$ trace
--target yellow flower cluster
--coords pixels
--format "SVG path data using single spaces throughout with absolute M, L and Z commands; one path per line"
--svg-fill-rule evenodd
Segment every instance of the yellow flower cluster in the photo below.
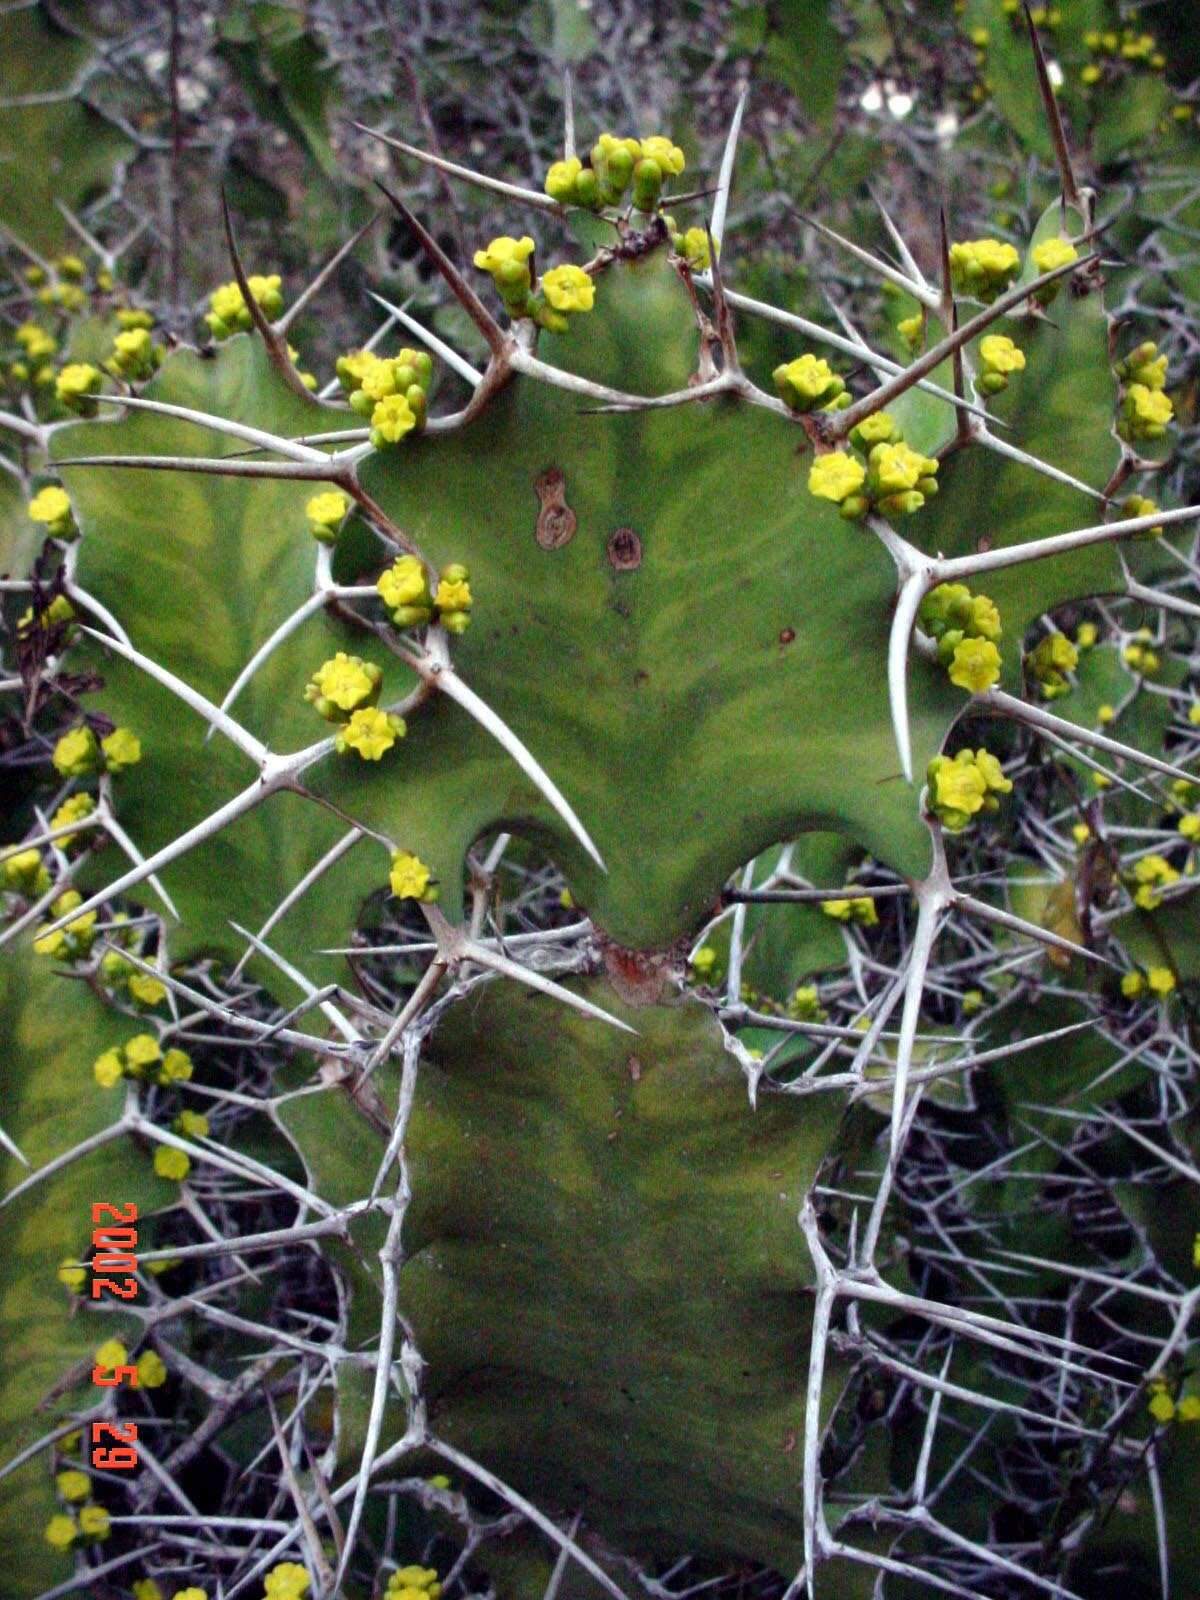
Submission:
M 51 886 L 52 878 L 43 861 L 40 851 L 35 846 L 5 855 L 1 865 L 4 888 L 28 898 L 36 898 L 47 892 Z
M 941 584 L 930 591 L 922 602 L 918 617 L 921 628 L 937 643 L 939 660 L 946 669 L 951 682 L 971 693 L 980 693 L 994 685 L 1000 678 L 1001 658 L 997 645 L 1002 636 L 1001 620 L 994 602 L 984 594 L 976 596 L 963 584 Z
M 1136 905 L 1142 910 L 1152 910 L 1162 902 L 1162 889 L 1179 881 L 1181 874 L 1161 854 L 1151 853 L 1137 860 L 1127 878 L 1134 885 L 1133 898 Z
M 824 914 L 832 919 L 847 923 L 854 922 L 868 927 L 877 925 L 879 920 L 874 897 L 863 897 L 841 898 L 821 901 L 821 909 Z
M 1012 791 L 1012 782 L 1005 777 L 998 759 L 985 749 L 971 750 L 965 747 L 953 757 L 939 755 L 930 762 L 927 771 L 928 797 L 930 809 L 948 832 L 962 832 L 980 812 L 998 810 L 998 796 Z
M 1011 244 L 990 238 L 952 243 L 949 254 L 952 286 L 960 293 L 969 295 L 987 304 L 992 302 L 1013 285 L 1020 267 L 1020 256 Z
M 794 1020 L 820 1022 L 826 1019 L 827 1014 L 820 1003 L 819 988 L 815 985 L 800 985 L 794 991 L 787 1005 L 787 1015 Z M 874 900 L 869 902 L 874 911 Z M 840 902 L 825 902 L 836 904 Z
M 1122 649 L 1122 659 L 1130 669 L 1144 677 L 1155 677 L 1161 669 L 1161 659 L 1157 652 L 1149 647 L 1154 637 L 1148 628 L 1138 630 L 1131 641 Z
M 266 1574 L 264 1580 L 265 1600 L 303 1600 L 307 1593 L 310 1581 L 307 1570 L 303 1565 L 293 1562 L 284 1562 L 276 1565 Z
M 94 941 L 97 912 L 89 911 L 69 922 L 61 929 L 38 936 L 33 942 L 33 950 L 37 954 L 65 960 L 78 960 L 87 956 Z M 52 902 L 48 920 L 52 922 L 70 913 L 83 903 L 83 896 L 75 889 L 67 889 Z
M 703 227 L 693 226 L 681 232 L 675 230 L 672 220 L 668 218 L 669 235 L 674 252 L 684 261 L 693 273 L 707 271 L 711 265 L 711 255 L 708 232 Z M 719 255 L 720 241 L 713 241 Z
M 1118 32 L 1112 29 L 1103 30 L 1089 29 L 1083 34 L 1083 42 L 1087 50 L 1093 54 L 1133 63 L 1145 63 L 1155 70 L 1162 70 L 1166 65 L 1166 58 L 1159 49 L 1157 39 L 1153 34 L 1127 27 Z
M 65 778 L 85 777 L 103 770 L 116 774 L 141 760 L 142 749 L 139 738 L 129 728 L 117 728 L 99 740 L 89 726 L 82 724 L 62 735 L 55 744 L 51 759 L 56 770 Z
M 157 1038 L 150 1033 L 141 1033 L 127 1040 L 124 1045 L 111 1047 L 103 1052 L 93 1063 L 93 1075 L 100 1088 L 113 1088 L 124 1079 L 143 1080 L 165 1087 L 186 1082 L 192 1077 L 193 1065 L 187 1053 L 177 1048 L 170 1048 L 164 1053 Z
M 427 393 L 433 370 L 432 358 L 425 352 L 403 347 L 394 357 L 380 357 L 367 350 L 360 350 L 339 358 L 336 363 L 337 376 L 353 411 L 370 421 L 372 443 L 376 449 L 383 449 L 400 442 L 407 434 L 424 425 L 427 413 Z
M 531 318 L 541 326 L 558 333 L 567 331 L 571 315 L 590 312 L 594 308 L 595 286 L 592 277 L 581 267 L 567 263 L 550 269 L 542 275 L 535 294 L 530 261 L 535 249 L 533 238 L 500 236 L 493 239 L 488 246 L 475 252 L 474 261 L 476 268 L 491 275 L 509 316 Z
M 1167 357 L 1159 352 L 1154 341 L 1145 341 L 1115 364 L 1114 371 L 1122 386 L 1117 427 L 1121 437 L 1129 442 L 1151 442 L 1163 437 L 1174 418 L 1174 408 L 1170 397 L 1164 392 L 1167 379 Z
M 427 571 L 422 561 L 414 555 L 406 555 L 398 558 L 379 578 L 376 586 L 397 627 L 404 628 L 426 625 L 435 619 L 452 634 L 461 635 L 470 624 L 473 602 L 468 569 L 462 563 L 451 563 L 441 570 L 435 590 L 431 593 Z
M 837 504 L 841 516 L 854 521 L 872 510 L 887 516 L 916 513 L 938 490 L 938 462 L 914 450 L 905 442 L 894 419 L 888 413 L 876 413 L 853 430 L 849 438 L 865 456 L 865 465 L 857 456 L 840 449 L 815 458 L 808 477 L 808 492 Z
M 1168 1423 L 1176 1420 L 1186 1423 L 1200 1421 L 1200 1396 L 1194 1395 L 1183 1396 L 1176 1401 L 1165 1379 L 1156 1376 L 1147 1386 L 1148 1408 L 1151 1415 L 1157 1422 Z
M 1079 654 L 1077 646 L 1063 634 L 1055 632 L 1045 636 L 1025 658 L 1025 665 L 1030 678 L 1038 684 L 1042 697 L 1048 701 L 1069 693 L 1072 686 L 1068 676 L 1078 665 Z
M 1036 274 L 1040 276 L 1066 266 L 1079 259 L 1078 249 L 1069 241 L 1057 236 L 1051 236 L 1034 247 L 1031 252 L 1031 263 Z M 1037 291 L 1033 298 L 1043 307 L 1048 306 L 1055 300 L 1060 292 L 1064 279 L 1059 279 Z
M 791 361 L 777 366 L 772 375 L 780 398 L 795 412 L 808 412 L 817 409 L 832 411 L 845 408 L 851 402 L 844 381 L 832 370 L 827 361 L 810 353 L 805 353 Z
M 253 320 L 240 287 L 235 280 L 217 288 L 210 296 L 210 310 L 205 315 L 204 320 L 214 338 L 219 341 L 239 332 L 249 331 L 253 326 Z M 247 282 L 252 297 L 267 319 L 274 320 L 283 309 L 280 274 L 272 274 L 268 276 L 254 275 L 248 277 Z
M 150 378 L 164 358 L 164 349 L 153 342 L 149 331 L 144 327 L 136 327 L 118 333 L 114 339 L 113 352 L 105 364 L 106 370 L 113 376 L 129 382 L 138 382 Z
M 442 1590 L 436 1569 L 411 1565 L 398 1569 L 389 1576 L 385 1592 L 385 1600 L 438 1600 Z
M 601 134 L 589 154 L 589 165 L 573 155 L 551 164 L 544 182 L 545 192 L 562 205 L 572 205 L 592 209 L 621 205 L 631 185 L 633 205 L 642 213 L 652 213 L 658 208 L 666 182 L 685 171 L 685 153 L 667 137 L 656 135 L 640 139 L 620 138 L 608 132 Z
M 62 540 L 72 540 L 77 536 L 78 530 L 75 523 L 69 497 L 60 486 L 52 485 L 40 490 L 27 505 L 27 514 L 30 519 L 45 527 L 47 535 Z
M 994 395 L 1006 389 L 1011 374 L 1024 370 L 1026 363 L 1024 352 L 1008 336 L 992 334 L 984 337 L 980 342 L 979 353 L 982 369 L 976 386 L 983 394 Z
M 1148 968 L 1145 973 L 1135 970 L 1125 973 L 1120 981 L 1121 994 L 1128 999 L 1137 999 L 1148 991 L 1159 998 L 1165 998 L 1175 990 L 1177 981 L 1172 970 L 1166 967 L 1157 966 Z
M 60 404 L 68 410 L 85 417 L 96 416 L 97 408 L 94 397 L 101 389 L 103 380 L 100 370 L 90 363 L 70 363 L 61 369 L 55 380 L 55 395 Z

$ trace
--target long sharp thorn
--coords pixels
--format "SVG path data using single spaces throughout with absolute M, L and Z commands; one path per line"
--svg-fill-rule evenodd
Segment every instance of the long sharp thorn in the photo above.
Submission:
M 908 293 L 930 309 L 937 309 L 938 297 L 935 292 L 888 264 L 810 215 L 800 212 L 799 216 L 805 224 L 861 262 L 881 278 Z
M 134 665 L 161 684 L 224 735 L 252 761 L 260 765 L 268 753 L 267 747 L 198 691 L 153 659 L 120 641 L 81 624 L 79 629 L 108 650 Z
M 395 306 L 373 291 L 368 291 L 370 297 L 439 357 L 472 387 L 477 387 L 482 381 L 482 375 L 463 357 L 435 334 L 425 328 L 402 308 Z
M 907 243 L 888 212 L 877 192 L 868 185 L 871 196 L 905 269 L 913 280 L 924 287 L 928 285 L 918 263 L 912 255 Z
M 1087 947 L 1028 921 L 1023 918 L 968 895 L 956 894 L 953 902 L 956 907 L 969 914 L 1067 953 L 1118 970 L 1112 961 Z
M 1038 85 L 1053 145 L 1061 182 L 1064 214 L 1068 204 L 1075 207 L 1087 221 L 1074 173 L 1066 134 L 1038 31 L 1027 0 L 1022 0 L 1022 7 L 1030 36 Z
M 830 439 L 843 439 L 865 418 L 881 410 L 1004 315 L 1032 297 L 1041 289 L 1076 271 L 1084 270 L 1099 259 L 1094 253 L 1062 265 L 1024 284 L 1017 285 L 958 328 L 948 333 L 945 338 L 910 364 L 902 373 L 836 416 L 834 425 L 829 431 Z
M 177 456 L 101 456 L 59 459 L 54 464 L 59 468 L 78 467 L 190 472 L 232 477 L 238 476 L 271 479 L 324 480 L 337 479 L 337 469 L 326 455 L 321 461 L 263 461 L 234 458 L 212 458 Z
M 317 592 L 308 598 L 277 627 L 245 664 L 223 698 L 218 709 L 226 715 L 243 689 L 269 657 L 306 621 L 326 604 L 328 598 L 324 592 Z M 208 742 L 217 726 L 211 723 L 204 742 Z
M 376 212 L 341 246 L 290 306 L 279 316 L 274 325 L 276 335 L 285 337 L 290 326 L 329 280 L 332 275 L 358 244 L 378 223 L 381 213 Z
M 741 126 L 749 95 L 749 86 L 743 88 L 739 96 L 723 151 L 709 229 L 713 247 L 712 260 L 716 263 L 716 251 L 721 245 L 724 234 Z
M 890 1140 L 891 1162 L 898 1161 L 905 1133 L 907 1084 L 924 991 L 925 976 L 941 924 L 944 902 L 940 895 L 926 892 L 919 895 L 917 924 L 909 956 L 909 964 L 905 982 L 904 1001 L 896 1055 L 891 1113 Z
M 481 944 L 468 940 L 462 946 L 462 954 L 468 960 L 526 985 L 572 1008 L 584 1015 L 636 1036 L 637 1030 L 605 1010 L 562 986 L 531 968 L 524 966 Z
M 991 689 L 976 697 L 978 702 L 991 706 L 1002 714 L 1058 734 L 1067 741 L 1095 747 L 1172 778 L 1194 784 L 1196 775 L 1161 759 L 1095 731 L 1084 728 L 999 690 Z
M 564 155 L 568 160 L 576 156 L 576 142 L 572 74 L 569 65 L 564 65 L 562 72 L 563 107 L 564 123 Z
M 1063 534 L 950 559 L 931 562 L 931 582 L 955 581 L 1035 559 L 1041 559 L 1075 551 L 1093 544 L 1116 540 L 1162 525 L 1171 525 L 1200 519 L 1200 504 L 1112 522 L 1097 524 Z
M 234 273 L 248 313 L 263 342 L 269 358 L 286 385 L 300 398 L 309 404 L 317 404 L 305 386 L 287 350 L 286 342 L 274 329 L 251 292 L 235 239 L 227 195 L 222 189 L 221 200 L 224 231 Z
M 95 399 L 119 407 L 143 410 L 179 419 L 200 427 L 282 455 L 294 461 L 328 463 L 328 456 L 316 449 L 232 420 L 144 397 L 115 394 L 101 394 Z
M 909 783 L 913 781 L 911 738 L 908 709 L 907 680 L 908 651 L 918 610 L 926 588 L 926 579 L 919 573 L 908 576 L 902 583 L 891 625 L 888 653 L 888 690 L 894 738 L 904 777 Z
M 361 132 L 422 163 L 481 188 L 518 200 L 542 210 L 562 215 L 565 209 L 548 195 L 481 174 L 354 121 L 352 125 Z
M 424 226 L 405 204 L 384 185 L 376 180 L 376 185 L 413 233 L 438 270 L 457 300 L 473 321 L 496 357 L 503 357 L 507 352 L 511 341 L 472 288 Z
M 444 667 L 431 679 L 435 686 L 459 704 L 485 728 L 512 757 L 548 801 L 595 864 L 603 871 L 607 869 L 598 849 L 572 807 L 538 761 L 514 732 L 458 675 L 452 667 Z
M 38 931 L 44 935 L 58 931 L 74 921 L 101 907 L 106 901 L 126 892 L 145 881 L 162 868 L 186 853 L 265 799 L 273 791 L 257 780 L 227 803 L 135 867 L 130 869 L 89 898 L 80 906 L 69 911 Z
M 859 340 L 841 336 L 810 320 L 779 309 L 767 303 L 734 291 L 726 286 L 724 293 L 730 305 L 794 330 L 827 345 L 859 361 L 868 361 L 872 366 L 897 375 L 908 370 L 903 364 L 866 346 Z M 924 377 L 916 383 L 919 389 L 979 418 L 993 428 L 1007 429 L 1010 425 L 975 403 L 959 399 L 949 390 Z M 697 281 L 710 287 L 709 274 L 699 274 Z

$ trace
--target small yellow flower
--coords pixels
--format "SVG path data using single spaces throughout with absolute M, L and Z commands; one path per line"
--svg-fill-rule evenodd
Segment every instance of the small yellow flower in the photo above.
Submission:
M 1178 831 L 1182 837 L 1189 841 L 1195 841 L 1200 840 L 1200 813 L 1190 813 L 1181 818 L 1177 826 Z
M 165 1384 L 168 1374 L 167 1368 L 157 1353 L 152 1350 L 145 1350 L 137 1360 L 138 1386 L 144 1388 L 157 1388 Z
M 810 470 L 808 480 L 808 491 L 817 497 L 826 499 L 840 505 L 860 490 L 866 480 L 866 473 L 861 463 L 847 453 L 838 451 L 817 457 Z
M 1174 973 L 1167 967 L 1152 967 L 1147 970 L 1147 984 L 1151 991 L 1160 998 L 1164 998 L 1174 991 L 1176 987 L 1176 979 Z
M 950 248 L 951 277 L 955 288 L 974 295 L 986 302 L 996 299 L 1014 281 L 1020 266 L 1019 254 L 1011 244 L 992 239 L 953 243 Z
M 155 1152 L 153 1164 L 155 1173 L 160 1177 L 167 1180 L 184 1181 L 191 1167 L 191 1161 L 186 1153 L 170 1146 L 159 1145 Z
M 124 1344 L 115 1338 L 102 1343 L 95 1351 L 93 1357 L 93 1365 L 107 1371 L 111 1371 L 128 1364 L 128 1353 Z
M 339 754 L 351 749 L 364 760 L 377 761 L 406 733 L 406 724 L 398 715 L 386 713 L 376 706 L 355 711 L 337 737 L 336 748 Z
M 563 205 L 574 199 L 576 180 L 582 170 L 582 163 L 578 157 L 571 156 L 551 164 L 544 181 L 544 192 Z
M 55 1480 L 56 1490 L 61 1498 L 70 1502 L 83 1501 L 87 1499 L 91 1489 L 91 1481 L 87 1474 L 77 1469 L 67 1469 L 57 1474 Z
M 1148 1409 L 1156 1421 L 1163 1423 L 1169 1422 L 1174 1419 L 1176 1412 L 1175 1402 L 1165 1388 L 1160 1388 L 1153 1393 L 1148 1403 Z
M 80 1533 L 89 1540 L 102 1541 L 109 1535 L 111 1522 L 110 1513 L 102 1505 L 91 1504 L 83 1507 L 79 1513 L 78 1522 Z
M 846 922 L 854 921 L 866 926 L 875 926 L 878 922 L 878 915 L 873 897 L 854 897 L 850 898 L 828 900 L 821 902 L 821 908 L 823 913 L 835 920 Z
M 443 575 L 439 582 L 435 597 L 435 603 L 440 611 L 464 611 L 472 608 L 472 597 L 469 583 L 465 580 L 449 579 Z
M 131 996 L 142 1005 L 152 1007 L 159 1005 L 167 998 L 167 988 L 160 980 L 140 971 L 135 971 L 128 979 L 127 987 Z
M 1165 393 L 1135 382 L 1125 388 L 1123 398 L 1123 429 L 1133 439 L 1150 441 L 1162 437 L 1174 416 L 1173 402 Z
M 929 473 L 927 459 L 911 448 L 906 442 L 880 444 L 872 449 L 869 458 L 871 476 L 882 495 L 898 494 L 915 488 L 921 478 Z
M 685 167 L 685 153 L 668 138 L 661 136 L 651 136 L 640 141 L 642 158 L 656 161 L 665 175 L 677 176 L 683 172 Z
M 95 800 L 89 793 L 82 792 L 71 796 L 58 808 L 51 818 L 51 828 L 55 830 L 70 823 L 79 822 L 93 813 L 95 809 Z M 66 850 L 74 843 L 79 835 L 68 833 L 59 837 L 56 842 L 60 849 Z
M 998 374 L 1006 375 L 1024 370 L 1026 363 L 1025 353 L 1009 337 L 1001 335 L 990 335 L 982 339 L 980 346 L 980 355 L 985 367 Z
M 41 489 L 28 504 L 27 513 L 31 520 L 47 526 L 51 532 L 57 534 L 61 530 L 73 527 L 72 507 L 69 497 L 61 487 L 51 485 Z
M 80 1294 L 87 1283 L 87 1270 L 82 1264 L 76 1263 L 69 1258 L 64 1258 L 57 1271 L 57 1280 L 74 1293 Z
M 102 375 L 96 367 L 88 363 L 73 363 L 66 366 L 59 372 L 55 384 L 56 398 L 68 409 L 86 414 L 94 410 L 93 396 L 99 392 L 102 384 Z
M 134 1600 L 164 1600 L 161 1588 L 153 1579 L 143 1578 L 134 1582 L 131 1587 Z
M 547 301 L 554 310 L 565 313 L 590 312 L 594 307 L 595 285 L 590 275 L 577 266 L 566 264 L 551 269 L 542 275 L 541 286 Z
M 486 249 L 477 250 L 474 255 L 474 265 L 479 269 L 494 274 L 507 264 L 513 262 L 524 264 L 534 252 L 535 246 L 533 239 L 526 235 L 518 240 L 505 235 L 492 239 Z
M 399 899 L 429 900 L 435 898 L 437 892 L 432 889 L 432 876 L 429 868 L 416 856 L 410 852 L 400 851 L 393 856 L 389 880 L 392 892 Z
M 1200 1420 L 1200 1396 L 1191 1395 L 1181 1398 L 1178 1404 L 1177 1411 L 1178 1418 L 1181 1422 L 1188 1423 Z
M 182 1590 L 176 1591 L 171 1600 L 207 1600 L 206 1592 L 200 1588 L 192 1586 Z
M 339 651 L 313 674 L 304 692 L 304 698 L 329 720 L 340 720 L 352 712 L 373 702 L 378 696 L 382 679 L 381 670 L 375 665 Z
M 71 730 L 58 739 L 52 754 L 52 762 L 56 770 L 64 777 L 82 777 L 96 771 L 100 763 L 99 747 L 94 733 L 90 727 L 82 725 Z
M 426 571 L 420 559 L 413 555 L 405 555 L 398 558 L 393 565 L 378 578 L 376 586 L 385 604 L 391 609 L 414 605 L 428 605 L 430 600 Z
M 165 1084 L 186 1082 L 192 1078 L 193 1067 L 190 1057 L 183 1051 L 176 1047 L 168 1050 L 163 1058 L 159 1073 L 160 1081 Z
M 992 686 L 999 680 L 1001 668 L 1001 657 L 995 645 L 989 640 L 981 638 L 965 638 L 956 645 L 948 674 L 952 683 L 972 693 L 981 693 Z
M 1092 831 L 1088 824 L 1084 823 L 1076 823 L 1072 829 L 1072 834 L 1074 839 L 1077 844 L 1081 845 L 1087 842 L 1092 836 Z
M 101 749 L 104 754 L 104 764 L 111 773 L 124 773 L 126 766 L 136 766 L 142 757 L 142 742 L 132 728 L 114 728 L 107 738 L 101 739 Z
M 17 892 L 29 895 L 40 895 L 48 890 L 52 881 L 38 848 L 30 848 L 10 854 L 3 862 L 4 886 Z
M 1076 646 L 1080 649 L 1086 649 L 1094 647 L 1098 638 L 1098 628 L 1094 622 L 1086 621 L 1077 626 L 1075 637 Z
M 985 1003 L 983 992 L 975 988 L 965 992 L 962 999 L 962 1006 L 964 1015 L 972 1015 L 982 1009 Z
M 60 1512 L 52 1517 L 44 1529 L 44 1539 L 53 1547 L 59 1550 L 66 1550 L 73 1542 L 79 1530 L 73 1518 Z
M 1079 259 L 1078 249 L 1067 240 L 1057 237 L 1051 237 L 1044 240 L 1034 247 L 1031 253 L 1032 262 L 1039 276 Z
M 307 501 L 305 511 L 312 531 L 318 538 L 329 540 L 335 535 L 342 522 L 349 507 L 349 500 L 342 492 L 334 490 L 315 495 Z
M 118 1051 L 111 1049 L 102 1053 L 93 1063 L 93 1073 L 96 1083 L 101 1087 L 107 1089 L 113 1088 L 123 1079 L 125 1071 L 123 1062 Z
M 674 251 L 685 260 L 693 272 L 707 271 L 711 264 L 711 258 L 708 233 L 703 227 L 693 226 L 680 233 L 672 233 L 671 240 Z
M 132 1036 L 123 1047 L 126 1061 L 135 1076 L 141 1076 L 146 1068 L 162 1060 L 162 1052 L 157 1038 L 148 1032 Z
M 308 1589 L 310 1581 L 307 1569 L 298 1563 L 285 1562 L 275 1566 L 265 1575 L 264 1586 L 267 1600 L 302 1600 Z
M 773 378 L 781 398 L 794 410 L 807 411 L 836 398 L 844 392 L 845 384 L 824 359 L 806 352 L 790 362 L 779 365 L 774 369 Z
M 34 322 L 24 322 L 15 330 L 14 338 L 21 345 L 30 361 L 38 362 L 53 356 L 59 348 L 56 339 Z
M 1122 995 L 1128 999 L 1137 999 L 1144 993 L 1146 985 L 1143 975 L 1137 971 L 1131 971 L 1124 974 L 1121 979 L 1120 987 Z
M 174 1130 L 183 1136 L 191 1138 L 199 1138 L 208 1137 L 210 1130 L 210 1123 L 208 1117 L 189 1109 L 184 1109 L 174 1119 L 172 1125 Z
M 378 401 L 371 413 L 371 442 L 377 448 L 397 443 L 416 427 L 417 418 L 405 396 L 392 394 Z

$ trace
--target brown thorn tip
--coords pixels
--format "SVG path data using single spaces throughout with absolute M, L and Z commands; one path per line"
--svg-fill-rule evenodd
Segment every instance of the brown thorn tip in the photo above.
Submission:
M 452 292 L 479 329 L 495 356 L 502 357 L 506 354 L 509 343 L 508 337 L 472 288 L 426 228 L 404 202 L 376 178 L 375 184 L 413 233 L 438 270 Z

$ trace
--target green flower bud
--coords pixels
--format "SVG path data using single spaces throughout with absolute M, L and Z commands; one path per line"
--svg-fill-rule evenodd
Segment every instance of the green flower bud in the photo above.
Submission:
M 660 199 L 663 185 L 663 172 L 658 162 L 652 159 L 643 159 L 637 163 L 633 170 L 633 193 L 635 206 L 642 212 L 649 213 L 655 210 Z

